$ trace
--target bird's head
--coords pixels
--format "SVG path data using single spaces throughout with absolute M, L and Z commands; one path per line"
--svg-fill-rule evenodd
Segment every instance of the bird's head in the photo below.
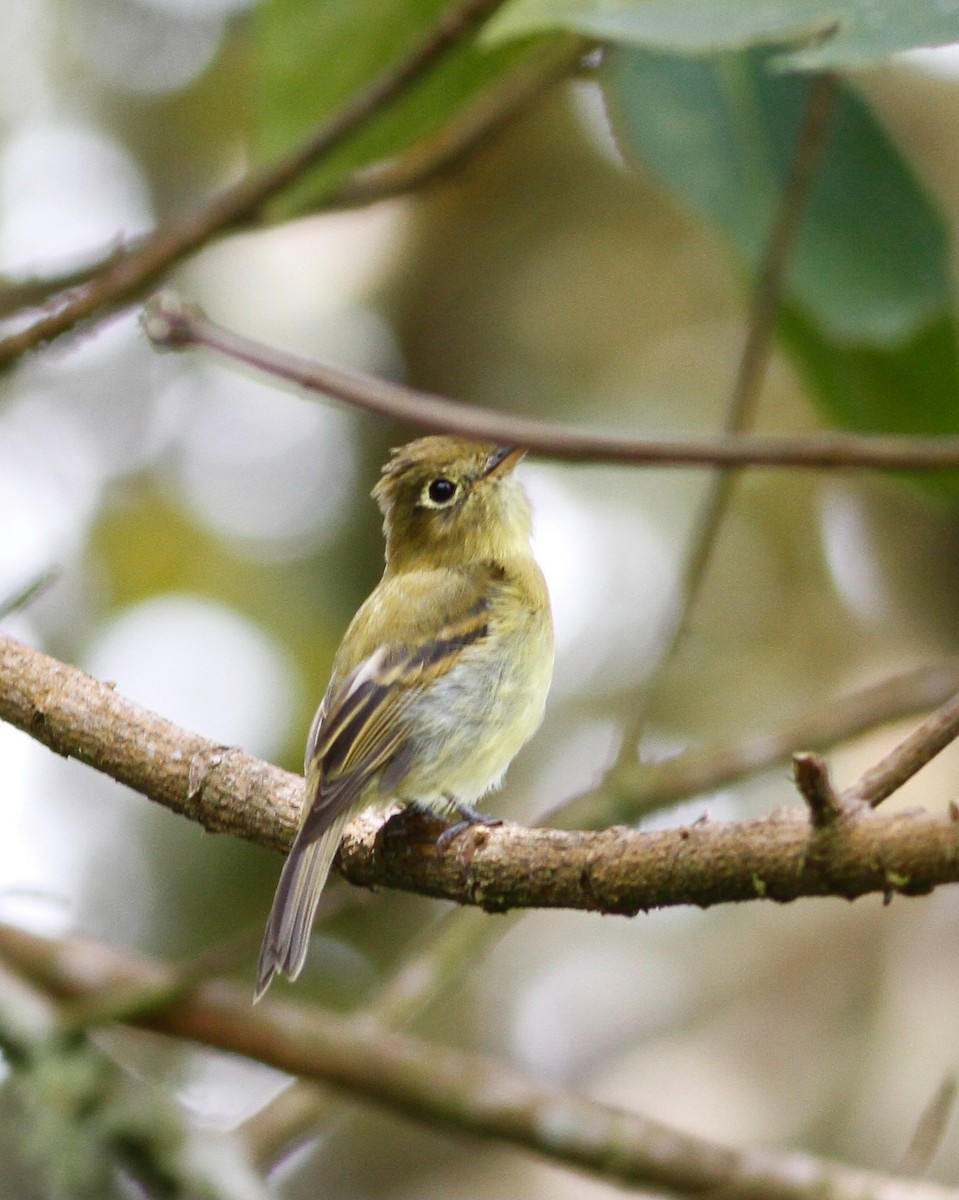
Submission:
M 530 509 L 525 493 L 513 473 L 526 450 L 441 436 L 422 438 L 395 450 L 372 494 L 383 513 L 388 567 L 395 569 L 502 560 L 529 553 Z

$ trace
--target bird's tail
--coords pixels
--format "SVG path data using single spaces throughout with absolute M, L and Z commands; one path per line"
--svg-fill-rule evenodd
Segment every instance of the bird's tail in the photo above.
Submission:
M 344 812 L 337 815 L 318 839 L 305 839 L 302 830 L 294 842 L 283 867 L 261 948 L 254 1002 L 260 1000 L 277 972 L 295 980 L 302 969 L 306 958 L 313 919 L 349 814 Z

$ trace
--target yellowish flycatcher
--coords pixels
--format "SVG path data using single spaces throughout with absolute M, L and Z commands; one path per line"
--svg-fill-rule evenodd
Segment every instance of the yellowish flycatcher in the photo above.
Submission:
M 525 493 L 513 473 L 525 450 L 442 437 L 425 437 L 395 451 L 373 493 L 385 518 L 386 564 L 382 579 L 352 620 L 336 655 L 330 682 L 310 729 L 305 758 L 306 797 L 299 829 L 281 875 L 260 954 L 256 999 L 262 995 L 277 972 L 294 979 L 303 968 L 314 914 L 347 820 L 369 805 L 401 801 L 451 817 L 477 818 L 468 806 L 498 784 L 512 759 L 540 724 L 552 673 L 553 633 L 547 586 L 530 548 L 531 514 Z

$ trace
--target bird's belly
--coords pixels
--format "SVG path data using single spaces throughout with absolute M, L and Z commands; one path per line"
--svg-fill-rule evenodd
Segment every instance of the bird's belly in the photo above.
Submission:
M 444 808 L 446 797 L 468 805 L 498 784 L 512 759 L 541 723 L 551 672 L 550 655 L 543 669 L 531 672 L 525 654 L 502 656 L 491 670 L 487 654 L 477 663 L 468 655 L 430 688 L 428 693 L 409 712 L 410 735 L 417 747 L 410 772 L 398 790 L 398 798 Z

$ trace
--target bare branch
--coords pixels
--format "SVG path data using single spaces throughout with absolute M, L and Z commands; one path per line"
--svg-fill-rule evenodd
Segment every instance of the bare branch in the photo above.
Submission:
M 799 745 L 822 751 L 892 721 L 923 714 L 951 697 L 959 688 L 959 658 L 941 660 L 889 678 L 823 704 L 813 710 L 772 729 L 760 731 L 729 742 L 703 745 L 661 762 L 631 762 L 620 765 L 597 788 L 573 798 L 546 815 L 541 823 L 566 828 L 597 828 L 616 823 L 632 823 L 650 813 L 751 777 L 789 759 Z
M 841 802 L 865 802 L 875 807 L 897 790 L 959 735 L 959 692 L 947 701 L 891 752 L 842 793 Z
M 235 749 L 219 745 L 183 729 L 123 697 L 112 686 L 0 634 L 0 718 L 25 731 L 60 755 L 75 758 L 213 831 L 230 833 L 283 850 L 291 840 L 299 807 L 302 779 Z
M 478 909 L 456 909 L 447 913 L 437 925 L 431 925 L 381 985 L 372 999 L 364 1003 L 359 1019 L 382 1029 L 401 1028 L 409 1024 L 427 1005 L 431 1004 L 491 949 L 515 923 L 508 916 L 492 922 Z M 320 1123 L 331 1118 L 334 1099 L 329 1092 L 302 1081 L 287 1088 L 239 1127 L 252 1162 L 267 1169 L 311 1135 Z
M 737 435 L 680 441 L 632 439 L 590 433 L 574 428 L 465 404 L 371 376 L 318 363 L 239 335 L 216 324 L 195 307 L 185 305 L 170 293 L 162 293 L 146 307 L 143 324 L 149 337 L 158 345 L 168 348 L 200 346 L 307 392 L 335 398 L 360 409 L 426 430 L 519 445 L 556 459 L 667 466 L 753 466 L 807 468 L 877 468 L 927 470 L 959 468 L 959 437 L 923 437 L 830 433 L 798 438 Z
M 947 1126 L 954 1110 L 957 1093 L 957 1078 L 951 1074 L 944 1078 L 921 1115 L 909 1144 L 898 1166 L 897 1173 L 910 1177 L 919 1178 L 924 1175 L 942 1144 Z
M 788 167 L 765 246 L 750 310 L 747 334 L 723 425 L 724 434 L 747 431 L 753 423 L 768 365 L 788 265 L 827 140 L 836 91 L 836 79 L 830 72 L 812 78 Z M 701 506 L 682 573 L 681 588 L 682 601 L 671 636 L 671 645 L 661 659 L 660 672 L 682 640 L 708 568 L 718 532 L 730 503 L 738 473 L 725 469 L 712 476 L 708 493 Z M 625 738 L 624 749 L 628 754 L 636 737 Z
M 310 212 L 327 212 L 364 206 L 399 195 L 407 195 L 451 174 L 478 148 L 498 134 L 550 86 L 569 74 L 589 48 L 589 44 L 579 39 L 564 39 L 558 43 L 551 38 L 493 88 L 482 96 L 434 137 L 395 160 L 364 169 L 349 178 L 311 208 Z
M 797 752 L 793 757 L 793 771 L 795 784 L 808 805 L 813 826 L 817 829 L 824 829 L 834 824 L 843 814 L 843 807 L 831 781 L 827 763 L 818 753 L 808 752 Z
M 559 907 L 631 915 L 643 909 L 680 904 L 700 905 L 761 898 L 785 901 L 809 895 L 917 894 L 959 879 L 959 814 L 898 813 L 884 818 L 868 809 L 837 828 L 825 848 L 802 809 L 785 809 L 763 818 L 643 832 L 617 827 L 594 833 L 503 826 L 474 828 L 441 850 L 435 843 L 443 823 L 406 811 L 401 820 L 406 837 L 383 837 L 383 819 L 367 813 L 349 825 L 338 860 L 339 872 L 356 885 L 394 887 L 499 912 L 514 908 Z M 9 637 L 0 637 L 0 716 L 62 755 L 75 757 L 207 828 L 283 849 L 292 839 L 302 780 L 237 750 L 215 745 L 124 699 L 114 689 Z
M 351 1021 L 314 1008 L 268 999 L 251 1009 L 247 989 L 220 982 L 204 984 L 169 1008 L 138 1017 L 137 1024 L 247 1057 L 326 1084 L 428 1125 L 486 1137 L 534 1152 L 548 1160 L 626 1184 L 682 1195 L 717 1194 L 728 1200 L 816 1200 L 826 1194 L 834 1200 L 954 1200 L 952 1189 L 870 1173 L 811 1156 L 724 1147 L 623 1109 L 600 1103 L 579 1093 L 534 1081 L 496 1060 L 374 1028 L 364 1021 Z M 0 925 L 0 952 L 32 981 L 59 996 L 80 997 L 135 984 L 162 989 L 166 968 L 79 938 L 53 942 Z
M 37 575 L 20 587 L 14 590 L 5 597 L 0 598 L 0 620 L 4 619 L 14 613 L 27 607 L 42 594 L 60 578 L 62 571 L 59 566 L 52 566 Z
M 0 276 L 0 319 L 5 319 L 21 311 L 46 305 L 58 294 L 86 284 L 91 278 L 116 264 L 130 249 L 125 245 L 112 245 L 94 256 L 92 260 L 68 270 L 62 270 L 58 273 L 17 278 Z
M 249 174 L 215 196 L 198 213 L 158 231 L 106 266 L 104 271 L 66 297 L 60 306 L 0 341 L 0 367 L 8 365 L 28 351 L 55 338 L 98 313 L 111 311 L 139 296 L 175 264 L 213 238 L 255 215 L 268 203 L 346 141 L 358 129 L 393 102 L 448 51 L 467 37 L 501 5 L 502 0 L 461 0 L 441 16 L 430 32 L 397 62 L 340 108 L 329 120 L 286 157 L 258 172 Z

